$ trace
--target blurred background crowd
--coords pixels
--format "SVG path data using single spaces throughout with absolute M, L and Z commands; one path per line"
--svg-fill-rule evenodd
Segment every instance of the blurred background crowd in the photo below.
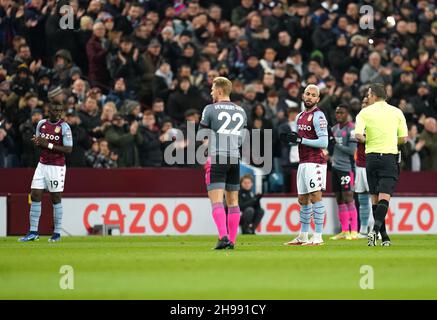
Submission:
M 36 167 L 39 155 L 30 140 L 40 119 L 47 117 L 49 102 L 64 104 L 65 119 L 73 130 L 74 152 L 67 156 L 67 166 L 104 168 L 123 167 L 164 167 L 163 152 L 174 129 L 187 130 L 187 120 L 197 127 L 203 107 L 211 102 L 210 91 L 212 80 L 218 76 L 226 76 L 233 81 L 232 100 L 243 107 L 249 116 L 248 129 L 273 129 L 272 154 L 277 172 L 285 172 L 297 165 L 297 152 L 279 143 L 277 136 L 281 126 L 293 125 L 297 114 L 303 109 L 300 99 L 303 88 L 309 84 L 316 84 L 321 90 L 320 107 L 326 115 L 330 125 L 335 124 L 335 108 L 340 104 L 349 106 L 352 121 L 361 108 L 361 101 L 370 82 L 383 82 L 386 86 L 389 103 L 400 108 L 407 117 L 410 141 L 404 147 L 402 170 L 437 170 L 437 18 L 437 8 L 434 1 L 386 1 L 236 0 L 142 0 L 136 1 L 114 0 L 25 0 L 0 0 L 0 167 Z M 65 5 L 71 5 L 64 12 L 59 9 Z M 190 141 L 186 141 L 179 148 L 186 148 Z

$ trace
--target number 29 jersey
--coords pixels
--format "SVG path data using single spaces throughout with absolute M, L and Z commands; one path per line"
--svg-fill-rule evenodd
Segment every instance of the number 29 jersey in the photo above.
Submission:
M 208 105 L 204 109 L 200 123 L 201 126 L 211 129 L 211 134 L 209 137 L 209 156 L 222 156 L 236 158 L 240 157 L 239 149 L 244 138 L 244 130 L 247 125 L 247 117 L 243 108 L 229 101 L 223 101 Z

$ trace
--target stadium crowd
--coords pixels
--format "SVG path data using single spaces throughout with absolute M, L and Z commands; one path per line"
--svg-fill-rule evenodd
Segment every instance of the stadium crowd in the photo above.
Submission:
M 244 108 L 249 118 L 249 129 L 273 129 L 273 154 L 279 171 L 286 172 L 297 165 L 298 157 L 295 149 L 280 144 L 277 133 L 281 126 L 292 125 L 301 109 L 300 94 L 307 84 L 316 84 L 321 90 L 320 107 L 326 115 L 330 125 L 335 124 L 334 111 L 339 104 L 347 105 L 353 117 L 358 114 L 368 83 L 384 82 L 389 97 L 388 102 L 400 108 L 408 119 L 409 141 L 403 148 L 402 169 L 407 170 L 437 170 L 437 8 L 434 1 L 382 1 L 240 0 L 140 0 L 136 2 L 120 0 L 47 0 L 0 0 L 0 167 L 35 167 L 38 161 L 38 151 L 30 141 L 39 120 L 47 116 L 49 102 L 64 104 L 65 120 L 71 127 L 74 140 L 73 153 L 67 156 L 67 166 L 104 168 L 123 167 L 164 167 L 163 151 L 171 141 L 170 136 L 176 127 L 186 133 L 189 121 L 197 128 L 203 107 L 211 102 L 210 92 L 212 80 L 220 75 L 233 80 L 232 100 Z M 362 5 L 370 5 L 374 15 L 360 14 Z M 59 12 L 62 5 L 70 5 L 69 10 Z M 178 147 L 186 148 L 189 141 Z

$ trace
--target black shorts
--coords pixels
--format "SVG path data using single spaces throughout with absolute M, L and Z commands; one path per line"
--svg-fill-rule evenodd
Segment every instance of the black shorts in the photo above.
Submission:
M 380 193 L 384 193 L 392 195 L 394 193 L 399 176 L 399 165 L 397 161 L 398 156 L 393 154 L 369 153 L 371 154 L 366 154 L 366 172 L 369 188 L 369 193 L 375 195 Z
M 332 169 L 331 175 L 332 183 L 332 188 L 333 192 L 340 192 L 353 191 L 354 181 L 354 176 L 353 171 L 347 172 L 348 171 L 343 171 L 333 168 Z
M 240 174 L 239 159 L 229 157 L 217 156 L 214 163 L 212 160 L 211 156 L 205 166 L 206 171 L 205 178 L 208 191 L 216 189 L 224 189 L 227 191 L 238 191 L 240 188 Z

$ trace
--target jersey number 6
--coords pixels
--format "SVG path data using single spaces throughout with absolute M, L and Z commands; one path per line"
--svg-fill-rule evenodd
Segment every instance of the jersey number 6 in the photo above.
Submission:
M 315 184 L 311 178 L 310 183 L 310 187 L 313 188 L 315 187 Z

